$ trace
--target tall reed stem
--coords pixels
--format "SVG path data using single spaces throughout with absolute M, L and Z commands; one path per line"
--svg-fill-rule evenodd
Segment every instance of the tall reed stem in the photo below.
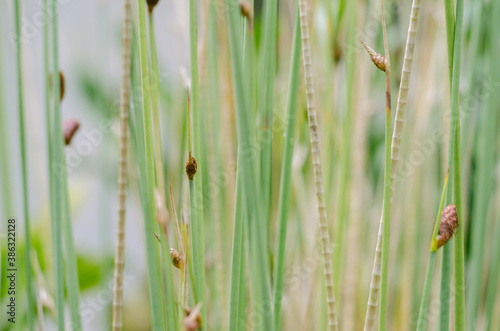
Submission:
M 57 316 L 57 324 L 58 330 L 63 331 L 65 327 L 64 320 L 64 271 L 63 266 L 64 262 L 62 236 L 61 232 L 63 219 L 62 200 L 63 202 L 62 181 L 61 176 L 66 176 L 65 169 L 65 162 L 63 153 L 62 124 L 60 109 L 60 89 L 59 68 L 58 39 L 58 13 L 57 8 L 58 4 L 56 0 L 52 0 L 51 4 L 52 24 L 52 79 L 53 125 L 52 124 L 53 138 L 52 142 L 54 162 L 51 166 L 54 189 L 55 208 L 55 212 L 53 216 L 54 221 L 51 225 L 52 229 L 53 250 L 55 274 L 55 296 Z M 63 167 L 58 171 L 57 164 Z
M 242 176 L 242 183 L 244 195 L 246 224 L 250 262 L 252 301 L 254 311 L 262 311 L 271 301 L 269 273 L 269 264 L 262 262 L 268 260 L 266 253 L 265 232 L 257 218 L 262 216 L 259 202 L 255 156 L 255 151 L 247 147 L 255 142 L 254 130 L 251 125 L 253 121 L 251 117 L 252 112 L 249 106 L 249 97 L 245 82 L 245 71 L 243 65 L 243 54 L 239 14 L 240 8 L 236 0 L 227 0 L 226 9 L 231 60 L 236 116 L 238 146 L 245 149 L 239 154 L 238 165 L 238 171 L 241 166 Z M 257 330 L 273 330 L 273 314 L 265 312 L 262 322 L 254 324 L 253 328 Z
M 296 11 L 293 36 L 292 53 L 290 68 L 290 77 L 289 81 L 287 111 L 284 146 L 281 177 L 280 184 L 280 191 L 278 209 L 278 226 L 276 250 L 275 267 L 274 301 L 275 327 L 276 331 L 281 329 L 281 306 L 283 294 L 283 285 L 285 271 L 286 243 L 287 225 L 290 200 L 291 184 L 292 161 L 295 136 L 295 132 L 298 96 L 299 92 L 301 49 L 301 38 L 299 8 L 297 7 Z
M 302 45 L 302 58 L 305 82 L 307 101 L 307 108 L 309 125 L 311 149 L 318 208 L 320 233 L 322 244 L 322 250 L 326 291 L 328 322 L 328 329 L 332 331 L 338 329 L 337 316 L 336 312 L 333 273 L 331 253 L 331 244 L 329 236 L 325 202 L 324 197 L 323 179 L 321 163 L 319 137 L 315 104 L 314 97 L 314 90 L 312 70 L 310 39 L 308 20 L 308 5 L 307 0 L 299 0 L 299 5 Z
M 25 125 L 24 118 L 24 98 L 23 94 L 22 61 L 21 34 L 21 0 L 15 0 L 15 29 L 17 37 L 16 40 L 17 70 L 18 94 L 18 103 L 19 133 L 21 152 L 22 183 L 23 201 L 23 210 L 25 242 L 24 265 L 26 281 L 27 307 L 28 327 L 32 331 L 34 327 L 34 321 L 33 317 L 36 310 L 35 303 L 34 289 L 32 279 L 32 269 L 30 261 L 31 249 L 30 221 L 29 212 L 28 174 L 27 166 L 28 162 L 27 158 Z
M 386 319 L 387 318 L 388 276 L 389 242 L 390 226 L 391 196 L 391 151 L 390 147 L 391 143 L 391 89 L 390 74 L 391 70 L 390 63 L 390 55 L 388 49 L 384 5 L 384 1 L 381 0 L 381 7 L 382 25 L 384 45 L 384 53 L 386 69 L 385 71 L 386 83 L 386 112 L 385 130 L 385 159 L 384 182 L 383 219 L 382 257 L 381 278 L 381 283 L 379 325 L 379 331 L 385 331 L 387 326 Z
M 149 71 L 147 45 L 147 39 L 145 5 L 144 0 L 138 0 L 137 6 L 138 10 L 139 46 L 140 73 L 141 93 L 143 120 L 143 135 L 138 139 L 144 139 L 143 172 L 145 182 L 144 186 L 145 200 L 148 217 L 144 219 L 144 228 L 146 251 L 148 274 L 148 281 L 152 319 L 152 330 L 164 330 L 163 305 L 162 295 L 159 290 L 161 288 L 159 260 L 159 249 L 154 241 L 153 232 L 153 224 L 156 207 L 153 192 L 155 180 L 154 148 L 153 143 L 149 83 Z
M 454 297 L 455 301 L 454 310 L 454 326 L 456 331 L 461 331 L 465 330 L 465 299 L 464 254 L 464 224 L 462 194 L 461 150 L 459 96 L 459 86 L 460 80 L 463 26 L 463 0 L 457 0 L 456 7 L 456 18 L 454 26 L 453 47 L 453 54 L 451 88 L 451 114 L 448 164 L 452 163 L 453 169 L 453 180 L 452 184 L 453 192 L 453 199 L 457 209 L 458 218 L 461 223 L 457 230 L 454 242 Z M 446 20 L 447 25 L 451 24 L 451 20 Z M 450 26 L 447 30 L 452 30 Z
M 113 300 L 112 315 L 112 329 L 116 331 L 122 330 L 123 293 L 123 283 L 125 256 L 125 232 L 126 210 L 127 173 L 128 149 L 128 142 L 129 134 L 128 130 L 129 122 L 129 114 L 131 67 L 131 40 L 132 18 L 131 0 L 123 0 L 122 42 L 122 68 L 120 104 L 120 129 L 119 152 L 118 183 L 118 212 L 115 255 Z
M 190 179 L 190 197 L 192 241 L 193 255 L 193 270 L 195 277 L 195 294 L 196 302 L 202 304 L 201 313 L 202 319 L 205 323 L 202 323 L 202 330 L 206 329 L 206 320 L 207 303 L 205 300 L 206 277 L 205 276 L 205 256 L 204 252 L 205 248 L 204 239 L 204 221 L 203 180 L 203 175 L 202 168 L 206 167 L 206 164 L 200 164 L 197 174 L 197 180 L 194 182 Z M 197 17 L 197 4 L 196 0 L 189 0 L 189 32 L 191 79 L 192 103 L 193 145 L 188 147 L 197 155 L 202 156 L 202 140 L 201 125 L 206 125 L 201 122 L 201 118 L 199 103 L 199 86 L 198 63 L 198 44 Z M 190 124 L 190 120 L 188 117 L 188 128 Z M 207 159 L 202 157 L 202 160 Z

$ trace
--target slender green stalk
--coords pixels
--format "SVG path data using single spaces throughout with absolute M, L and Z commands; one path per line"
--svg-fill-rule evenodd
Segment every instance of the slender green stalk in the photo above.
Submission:
M 156 41 L 153 14 L 153 10 L 151 10 L 148 15 L 149 29 L 149 39 L 150 53 L 151 69 L 150 74 L 149 87 L 151 94 L 151 99 L 153 122 L 154 128 L 153 132 L 154 136 L 155 164 L 155 170 L 156 187 L 158 187 L 160 191 L 162 199 L 165 201 L 166 194 L 165 193 L 165 181 L 163 173 L 163 162 L 162 157 L 163 153 L 162 148 L 162 143 L 160 126 L 159 103 L 159 89 L 160 85 L 159 76 Z
M 297 6 L 293 36 L 292 53 L 290 68 L 290 76 L 288 90 L 288 96 L 286 126 L 284 136 L 284 148 L 282 165 L 278 211 L 278 226 L 274 278 L 275 276 L 274 293 L 274 316 L 275 330 L 281 330 L 281 307 L 283 292 L 284 280 L 286 252 L 286 243 L 287 225 L 290 201 L 291 186 L 292 161 L 295 136 L 295 131 L 297 111 L 297 104 L 299 91 L 300 71 L 301 49 L 301 38 L 299 10 Z
M 143 127 L 144 151 L 143 160 L 145 168 L 144 174 L 147 186 L 145 190 L 147 206 L 150 216 L 155 215 L 155 202 L 153 192 L 155 179 L 153 139 L 152 134 L 152 125 L 150 108 L 149 73 L 147 46 L 147 41 L 145 9 L 146 2 L 139 0 L 137 6 L 138 10 L 139 36 L 139 52 L 141 83 L 141 94 L 143 118 Z M 160 276 L 160 269 L 157 263 L 159 259 L 159 251 L 158 247 L 154 241 L 153 232 L 153 225 L 154 217 L 144 218 L 144 229 L 146 249 L 150 303 L 153 330 L 164 330 L 164 320 L 162 314 L 163 308 L 163 303 L 161 293 L 157 290 L 161 287 Z
M 490 271 L 488 276 L 486 300 L 485 312 L 486 314 L 486 331 L 493 330 L 493 320 L 494 316 L 493 312 L 495 305 L 495 301 L 497 296 L 498 280 L 500 276 L 500 240 L 495 240 L 492 251 L 490 267 Z M 500 238 L 500 220 L 498 218 L 495 233 L 493 238 Z
M 431 290 L 432 282 L 432 278 L 438 243 L 437 238 L 439 230 L 441 213 L 442 212 L 446 194 L 448 179 L 449 174 L 447 174 L 443 188 L 442 196 L 434 226 L 433 232 L 431 240 L 430 250 L 430 254 L 427 269 L 424 286 L 424 290 L 420 307 L 418 322 L 417 327 L 417 331 L 422 331 L 426 329 L 427 323 L 427 315 Z
M 34 289 L 32 279 L 32 269 L 30 261 L 31 247 L 30 223 L 29 210 L 29 202 L 27 165 L 28 163 L 27 156 L 25 124 L 24 119 L 24 102 L 23 89 L 22 66 L 21 30 L 21 0 L 15 0 L 15 29 L 17 37 L 16 42 L 17 68 L 18 94 L 19 135 L 20 135 L 21 158 L 22 180 L 23 204 L 23 217 L 25 221 L 24 227 L 25 241 L 24 268 L 26 280 L 27 307 L 28 327 L 32 331 L 34 327 L 34 321 L 33 317 L 36 310 Z
M 63 210 L 64 220 L 63 225 L 64 245 L 66 256 L 66 268 L 65 266 L 68 298 L 70 308 L 71 324 L 72 330 L 79 331 L 83 330 L 80 312 L 79 283 L 76 254 L 75 252 L 72 227 L 68 185 L 67 180 L 67 175 L 62 175 L 63 205 Z
M 63 254 L 63 245 L 61 231 L 64 217 L 62 208 L 63 194 L 62 176 L 66 176 L 65 167 L 65 162 L 63 153 L 62 124 L 60 108 L 60 88 L 59 65 L 58 42 L 58 23 L 57 0 L 52 0 L 51 5 L 52 13 L 52 73 L 52 92 L 53 114 L 53 138 L 52 142 L 54 163 L 51 167 L 54 188 L 55 212 L 52 216 L 53 220 L 52 227 L 53 252 L 55 273 L 55 296 L 57 316 L 57 324 L 58 330 L 63 331 L 65 327 L 64 320 L 64 280 L 63 265 L 64 261 Z M 61 166 L 58 170 L 56 165 Z
M 188 110 L 187 114 L 188 120 L 188 145 L 189 151 L 188 160 L 186 163 L 186 171 L 189 181 L 190 216 L 191 222 L 191 245 L 193 253 L 192 257 L 193 261 L 194 291 L 195 302 L 205 304 L 202 306 L 206 306 L 205 297 L 205 256 L 203 223 L 200 224 L 200 218 L 197 218 L 197 210 L 196 189 L 194 181 L 194 177 L 197 172 L 197 164 L 195 160 L 192 156 L 191 143 L 190 107 L 189 94 L 188 95 Z M 206 308 L 201 310 L 203 315 L 202 320 L 206 320 Z M 202 329 L 206 329 L 206 323 L 203 322 Z
M 395 122 L 392 136 L 391 149 L 391 168 L 390 197 L 391 203 L 394 196 L 396 179 L 396 172 L 398 168 L 399 154 L 404 126 L 404 120 L 406 115 L 407 99 L 415 46 L 415 42 L 420 10 L 420 0 L 413 0 L 411 10 L 403 64 L 397 104 L 396 109 Z M 374 328 L 377 310 L 380 285 L 380 280 L 383 234 L 383 216 L 382 214 L 380 222 L 371 279 L 369 296 L 366 313 L 364 331 L 374 330 Z
M 234 95 L 235 99 L 238 144 L 243 150 L 238 161 L 238 168 L 241 168 L 243 179 L 242 183 L 245 200 L 245 207 L 247 222 L 250 261 L 252 300 L 254 311 L 264 311 L 262 323 L 253 326 L 256 330 L 272 330 L 272 312 L 267 311 L 265 307 L 271 302 L 269 279 L 268 264 L 261 261 L 267 261 L 265 241 L 265 233 L 257 219 L 261 217 L 257 187 L 255 159 L 255 151 L 249 148 L 255 140 L 255 136 L 251 126 L 252 121 L 248 92 L 246 88 L 242 57 L 243 53 L 241 41 L 241 29 L 239 29 L 239 6 L 236 0 L 227 0 L 226 10 L 230 48 Z
M 306 90 L 311 149 L 315 184 L 318 207 L 320 232 L 322 244 L 322 251 L 324 268 L 328 321 L 328 329 L 333 331 L 338 329 L 337 316 L 335 304 L 334 281 L 331 254 L 331 244 L 328 231 L 328 225 L 324 197 L 323 178 L 321 164 L 319 137 L 317 122 L 317 117 L 314 99 L 314 91 L 312 71 L 311 52 L 309 27 L 308 22 L 308 5 L 306 0 L 299 0 L 299 7 L 301 28 L 302 48 L 302 60 L 303 64 Z
M 486 319 L 486 331 L 489 331 L 493 329 L 493 324 L 495 301 L 497 297 L 498 281 L 500 273 L 500 240 L 496 239 L 500 237 L 500 216 L 496 222 L 496 227 L 494 237 L 495 239 L 491 250 L 490 267 L 488 277 L 485 306 L 484 310 Z M 496 54 L 500 54 L 500 45 L 496 41 L 497 36 L 493 29 L 489 31 L 490 35 L 490 68 L 493 72 L 493 81 L 499 81 L 500 75 L 500 69 L 496 61 Z M 497 109 L 500 98 L 496 92 L 491 99 L 490 110 L 493 117 L 488 119 L 490 121 L 497 124 L 500 117 L 497 113 Z M 500 14 L 500 2 L 495 2 L 491 11 L 490 22 L 493 22 Z M 500 198 L 500 192 L 496 194 Z M 497 201 L 497 207 L 499 204 Z
M 354 110 L 353 104 L 354 96 L 354 82 L 356 58 L 354 55 L 346 57 L 346 106 L 342 126 L 342 139 L 340 167 L 340 171 L 337 212 L 336 218 L 337 224 L 335 231 L 334 240 L 336 249 L 334 251 L 334 284 L 340 284 L 340 276 L 342 273 L 342 261 L 346 248 L 344 244 L 345 233 L 345 229 L 349 219 L 349 207 L 348 198 L 350 194 L 352 152 L 352 121 Z M 347 36 L 348 42 L 356 43 L 355 36 L 357 17 L 357 5 L 356 1 L 350 1 L 347 5 L 348 23 L 349 21 Z
M 195 277 L 195 293 L 196 303 L 202 303 L 201 314 L 202 320 L 206 321 L 207 302 L 205 300 L 205 287 L 206 282 L 205 271 L 205 259 L 204 252 L 205 248 L 204 241 L 204 227 L 203 218 L 204 214 L 203 187 L 203 167 L 208 166 L 205 164 L 199 164 L 197 180 L 192 184 L 190 180 L 190 197 L 192 233 L 191 239 L 193 244 L 193 269 Z M 197 24 L 197 7 L 196 0 L 189 0 L 189 21 L 191 80 L 192 101 L 193 141 L 192 150 L 194 154 L 200 155 L 202 160 L 207 160 L 202 155 L 202 140 L 201 125 L 205 125 L 202 121 L 199 104 L 199 89 L 198 66 L 198 49 L 197 45 L 198 41 Z M 206 330 L 206 323 L 202 323 L 202 329 Z M 198 208 L 199 213 L 193 213 L 195 207 Z M 196 196 L 192 196 L 191 193 L 196 193 Z M 189 147 L 191 152 L 191 144 Z M 192 189 L 196 191 L 191 192 Z
M 262 193 L 263 215 L 261 226 L 264 226 L 267 240 L 268 224 L 271 206 L 272 170 L 272 151 L 273 129 L 273 103 L 274 81 L 275 71 L 277 23 L 278 0 L 269 0 L 264 2 L 264 18 L 262 26 L 262 31 L 264 34 L 264 40 L 263 47 L 260 59 L 261 81 L 259 88 L 261 92 L 256 95 L 260 98 L 259 104 L 261 120 L 261 124 L 262 143 L 260 172 Z
M 112 318 L 112 330 L 117 331 L 122 330 L 123 294 L 123 278 L 125 259 L 125 233 L 126 211 L 127 171 L 128 158 L 129 122 L 131 66 L 131 41 L 132 17 L 131 0 L 123 0 L 122 44 L 122 68 L 120 104 L 120 129 L 119 152 L 118 183 L 118 212 L 115 250 L 114 275 Z
M 463 0 L 457 0 L 456 11 L 456 17 L 453 47 L 453 58 L 451 92 L 451 111 L 450 134 L 448 164 L 452 163 L 453 167 L 452 175 L 453 175 L 452 187 L 453 191 L 453 199 L 457 209 L 458 218 L 461 223 L 457 230 L 454 242 L 454 297 L 455 301 L 454 310 L 454 326 L 456 331 L 461 331 L 465 330 L 465 299 L 464 254 L 464 220 L 462 210 L 462 183 L 460 141 L 460 121 L 459 98 L 459 88 L 461 64 L 462 41 L 463 19 Z M 447 26 L 451 21 L 447 19 Z
M 450 290 L 452 267 L 452 245 L 446 245 L 443 247 L 442 268 L 441 278 L 440 311 L 440 331 L 449 331 L 450 307 Z M 448 56 L 449 72 L 450 88 L 452 83 L 453 50 L 455 15 L 453 1 L 444 1 L 446 27 Z M 452 203 L 452 185 L 448 185 L 447 192 L 446 203 Z M 448 168 L 453 177 L 452 159 L 450 152 L 450 145 L 448 156 Z M 452 177 L 450 181 L 454 181 Z
M 236 182 L 236 191 L 234 215 L 233 240 L 233 245 L 231 261 L 230 295 L 229 310 L 229 330 L 239 330 L 242 323 L 238 323 L 243 317 L 239 315 L 241 304 L 241 292 L 245 290 L 241 286 L 242 273 L 244 272 L 244 221 L 242 192 L 241 177 L 241 171 L 237 167 Z
M 391 75 L 390 58 L 388 47 L 385 18 L 384 1 L 381 0 L 381 5 L 382 27 L 384 43 L 384 53 L 386 69 L 385 71 L 386 83 L 386 117 L 385 126 L 386 130 L 385 135 L 385 159 L 384 182 L 383 219 L 382 257 L 381 274 L 381 283 L 379 323 L 379 331 L 386 331 L 387 305 L 388 268 L 390 233 L 390 225 L 391 197 L 391 137 L 391 84 L 390 79 Z
M 491 179 L 494 174 L 494 169 L 496 161 L 496 156 L 491 144 L 496 138 L 496 128 L 498 124 L 497 105 L 498 97 L 496 94 L 488 99 L 485 110 L 479 112 L 479 130 L 477 148 L 477 176 L 476 185 L 474 189 L 476 193 L 472 210 L 472 216 L 474 221 L 471 227 L 471 253 L 469 266 L 470 284 L 468 291 L 468 316 L 468 325 L 467 330 L 472 330 L 477 328 L 477 317 L 482 295 L 483 275 L 482 277 L 483 265 L 483 260 L 485 245 L 485 235 L 487 232 L 487 224 L 489 206 L 492 202 L 492 198 L 494 191 L 494 183 Z M 490 59 L 489 64 L 490 72 L 495 75 L 496 81 L 500 75 L 500 71 L 495 60 L 500 49 L 497 38 L 492 28 L 488 33 L 493 37 L 487 38 L 489 45 L 488 54 Z M 500 13 L 500 5 L 496 4 L 491 7 L 490 22 L 496 22 L 496 14 Z M 492 260 L 492 266 L 496 262 Z

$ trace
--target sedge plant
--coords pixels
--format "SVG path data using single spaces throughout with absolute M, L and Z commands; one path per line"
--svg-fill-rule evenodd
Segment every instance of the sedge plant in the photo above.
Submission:
M 299 6 L 302 46 L 302 59 L 306 92 L 307 108 L 312 158 L 313 167 L 319 217 L 319 224 L 322 247 L 322 251 L 325 281 L 328 322 L 328 329 L 334 331 L 338 329 L 337 315 L 335 303 L 335 298 L 333 272 L 331 252 L 331 243 L 328 231 L 328 226 L 324 196 L 323 179 L 321 163 L 319 137 L 316 108 L 315 108 L 311 53 L 310 36 L 308 21 L 308 4 L 306 0 L 299 0 Z
M 129 133 L 129 115 L 131 68 L 131 49 L 132 9 L 130 0 L 123 0 L 122 42 L 122 69 L 120 103 L 120 130 L 119 153 L 118 182 L 118 214 L 115 252 L 114 273 L 112 324 L 112 330 L 117 331 L 122 330 L 123 294 L 123 278 L 125 259 L 125 221 L 126 211 L 127 177 Z

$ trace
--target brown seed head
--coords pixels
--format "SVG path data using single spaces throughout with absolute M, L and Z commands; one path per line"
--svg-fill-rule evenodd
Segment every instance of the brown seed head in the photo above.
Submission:
M 241 15 L 247 19 L 248 23 L 248 27 L 251 32 L 253 28 L 253 17 L 251 7 L 246 1 L 242 0 L 240 0 L 239 3 L 240 7 Z
M 170 248 L 172 263 L 176 268 L 181 269 L 184 267 L 184 261 L 182 256 L 176 249 L 172 248 Z
M 200 329 L 202 324 L 201 315 L 200 313 L 201 309 L 201 303 L 199 303 L 192 309 L 188 308 L 184 308 L 186 315 L 184 319 L 184 327 L 186 331 L 194 331 Z
M 65 80 L 62 71 L 59 71 L 59 76 L 60 94 L 60 100 L 62 101 L 63 98 L 65 94 Z M 49 79 L 49 84 L 51 90 L 53 85 L 52 80 L 52 74 L 50 74 Z
M 155 6 L 158 4 L 159 0 L 146 0 L 148 6 L 148 10 L 150 14 L 151 14 Z
M 78 129 L 80 124 L 78 120 L 74 119 L 67 119 L 63 121 L 63 133 L 65 144 L 65 145 L 69 145 L 75 133 Z
M 193 180 L 195 173 L 196 175 L 197 169 L 197 164 L 195 158 L 190 156 L 188 159 L 188 161 L 186 163 L 185 170 L 189 180 Z
M 458 217 L 457 213 L 456 206 L 450 203 L 442 212 L 437 239 L 438 241 L 438 248 L 446 244 L 451 237 L 452 237 L 459 225 L 458 221 Z
M 361 42 L 369 54 L 372 61 L 375 65 L 376 67 L 385 72 L 386 70 L 386 66 L 385 57 L 380 54 L 376 52 L 362 40 L 361 41 Z

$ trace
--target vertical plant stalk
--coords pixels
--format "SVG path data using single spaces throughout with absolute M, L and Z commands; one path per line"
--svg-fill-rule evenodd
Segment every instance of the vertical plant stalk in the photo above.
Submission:
M 417 331 L 424 331 L 427 325 L 427 315 L 432 283 L 432 277 L 433 273 L 436 254 L 438 247 L 438 236 L 440 225 L 440 221 L 441 213 L 443 209 L 446 193 L 448 181 L 449 173 L 447 173 L 444 184 L 442 194 L 441 200 L 434 226 L 431 242 L 429 259 L 427 269 L 424 286 L 424 291 L 422 297 L 417 325 Z
M 28 178 L 26 141 L 26 137 L 24 117 L 24 101 L 23 90 L 22 67 L 21 29 L 21 0 L 15 0 L 15 29 L 17 37 L 16 40 L 17 70 L 18 94 L 19 136 L 20 140 L 21 154 L 22 181 L 23 203 L 23 217 L 25 221 L 25 242 L 24 265 L 26 281 L 27 307 L 28 328 L 33 331 L 34 325 L 34 321 L 33 317 L 36 309 L 34 291 L 32 279 L 32 269 L 30 261 L 31 245 L 29 207 Z
M 170 175 L 168 175 L 169 191 L 170 195 L 170 199 L 173 217 L 175 224 L 176 235 L 180 252 L 181 255 L 184 261 L 183 266 L 181 270 L 181 283 L 180 296 L 180 300 L 182 307 L 187 307 L 187 266 L 188 260 L 184 243 L 184 240 L 180 230 L 179 223 L 175 206 L 174 197 L 172 191 L 171 183 L 170 179 Z
M 160 85 L 156 41 L 153 14 L 153 8 L 149 7 L 150 9 L 148 13 L 149 23 L 149 39 L 151 66 L 151 70 L 149 84 L 151 95 L 152 112 L 154 129 L 154 140 L 156 185 L 159 189 L 161 195 L 162 201 L 165 201 L 166 194 L 165 189 L 165 183 L 163 171 L 162 148 L 161 132 L 160 128 L 159 101 L 159 91 Z
M 65 267 L 67 283 L 67 294 L 70 308 L 71 326 L 72 330 L 80 331 L 83 330 L 80 312 L 79 285 L 77 261 L 74 245 L 73 233 L 72 229 L 69 191 L 66 174 L 64 174 L 61 179 L 62 179 L 63 201 L 62 200 L 64 221 L 63 226 L 64 242 L 64 246 L 66 250 L 66 267 Z
M 239 309 L 242 303 L 240 302 L 241 296 L 241 292 L 244 291 L 244 286 L 241 286 L 241 279 L 243 276 L 244 270 L 244 225 L 243 206 L 241 178 L 241 171 L 237 166 L 235 197 L 234 221 L 233 234 L 233 239 L 231 263 L 230 293 L 229 312 L 229 330 L 240 330 L 242 323 L 237 322 L 244 317 L 239 315 Z
M 193 252 L 193 271 L 195 275 L 195 302 L 202 304 L 201 311 L 201 318 L 205 321 L 202 325 L 202 329 L 206 330 L 207 312 L 207 303 L 205 300 L 205 289 L 206 279 L 205 275 L 204 236 L 203 212 L 204 208 L 203 191 L 203 168 L 208 165 L 202 163 L 198 172 L 197 181 L 190 180 L 190 200 L 192 232 Z M 193 144 L 189 146 L 189 150 L 200 155 L 205 152 L 202 149 L 201 125 L 206 125 L 201 122 L 201 118 L 199 103 L 199 86 L 198 63 L 198 50 L 197 11 L 197 0 L 189 0 L 189 22 L 191 81 L 191 86 L 193 105 L 192 113 L 193 129 Z M 190 125 L 190 119 L 188 116 L 188 128 Z M 200 211 L 196 214 L 196 207 Z M 202 156 L 202 160 L 207 159 Z M 191 193 L 192 189 L 196 191 Z M 191 196 L 192 193 L 197 195 Z
M 191 130 L 189 92 L 188 93 L 188 110 L 187 114 L 188 120 L 188 147 L 189 151 L 188 156 L 188 160 L 185 167 L 189 182 L 189 193 L 191 225 L 191 238 L 193 254 L 193 268 L 194 280 L 195 302 L 201 303 L 204 306 L 206 306 L 205 295 L 205 261 L 203 224 L 200 224 L 201 218 L 197 218 L 196 193 L 197 188 L 195 186 L 194 177 L 197 172 L 197 163 L 192 155 L 191 142 Z M 206 323 L 207 319 L 206 312 L 206 308 L 202 308 L 202 319 L 204 322 L 201 327 L 204 331 L 207 328 Z
M 320 232 L 322 244 L 322 250 L 326 291 L 328 322 L 328 330 L 338 330 L 337 316 L 336 311 L 331 252 L 331 244 L 328 231 L 328 227 L 324 197 L 323 178 L 322 173 L 320 151 L 319 136 L 317 122 L 317 117 L 314 99 L 314 91 L 312 71 L 311 52 L 309 35 L 308 14 L 307 0 L 299 0 L 300 24 L 301 28 L 302 48 L 302 58 L 304 73 L 306 91 L 308 119 L 309 123 L 311 148 L 315 185 L 318 207 Z
M 263 30 L 264 34 L 263 39 L 263 48 L 260 60 L 261 80 L 262 84 L 260 93 L 258 93 L 261 121 L 262 139 L 261 164 L 260 173 L 262 194 L 263 214 L 261 226 L 265 229 L 266 239 L 268 231 L 271 206 L 272 172 L 272 156 L 273 126 L 273 99 L 276 51 L 276 47 L 278 0 L 266 0 L 264 4 Z M 249 41 L 253 44 L 253 38 Z
M 262 263 L 267 260 L 264 230 L 259 224 L 258 219 L 261 215 L 260 203 L 258 192 L 258 186 L 259 180 L 257 180 L 255 151 L 246 147 L 255 142 L 255 135 L 252 125 L 253 121 L 247 85 L 245 84 L 246 78 L 243 63 L 243 52 L 241 39 L 240 16 L 240 8 L 236 0 L 226 0 L 227 29 L 230 49 L 234 96 L 234 100 L 236 108 L 236 119 L 238 144 L 241 148 L 245 147 L 245 151 L 239 154 L 238 169 L 242 171 L 242 179 L 241 183 L 243 188 L 247 239 L 248 239 L 251 280 L 252 307 L 253 311 L 261 311 L 271 303 L 271 296 L 269 276 L 269 263 Z M 262 314 L 262 322 L 254 325 L 254 330 L 273 330 L 273 313 Z
M 396 172 L 398 168 L 399 154 L 406 113 L 407 101 L 415 44 L 415 38 L 418 24 L 420 9 L 420 0 L 413 0 L 406 44 L 400 84 L 393 132 L 391 146 L 391 163 L 390 196 L 391 204 L 395 192 Z M 373 330 L 375 323 L 377 310 L 380 285 L 383 233 L 383 214 L 380 221 L 370 286 L 364 330 L 366 331 Z
M 453 183 L 453 199 L 457 208 L 458 218 L 463 225 L 458 227 L 454 243 L 454 302 L 454 323 L 455 331 L 465 331 L 465 286 L 464 253 L 464 224 L 462 196 L 461 149 L 459 95 L 459 86 L 460 80 L 463 26 L 463 13 L 464 7 L 463 0 L 457 0 L 456 9 L 456 16 L 454 33 L 453 52 L 452 82 L 451 87 L 451 107 L 452 117 L 450 125 L 450 129 L 449 158 L 453 157 Z
M 285 138 L 280 185 L 280 189 L 278 209 L 278 226 L 275 264 L 274 305 L 274 312 L 275 316 L 274 321 L 275 325 L 274 330 L 281 330 L 281 306 L 283 293 L 286 253 L 286 241 L 288 214 L 289 210 L 291 187 L 292 162 L 295 137 L 295 132 L 298 96 L 299 92 L 301 49 L 301 38 L 299 10 L 297 6 L 296 12 L 295 23 L 293 35 L 292 54 L 290 69 L 290 75 L 288 91 L 287 116 L 286 126 L 284 136 Z
M 385 17 L 384 0 L 381 0 L 381 7 L 382 25 L 384 45 L 384 57 L 386 84 L 386 99 L 385 146 L 384 193 L 382 218 L 383 220 L 382 254 L 381 257 L 382 261 L 381 270 L 380 303 L 379 326 L 379 331 L 385 331 L 387 327 L 386 321 L 387 317 L 388 278 L 388 269 L 390 234 L 391 193 L 391 140 L 390 136 L 391 132 L 391 84 L 390 79 L 391 75 L 390 56 L 388 48 Z
M 53 123 L 52 127 L 53 133 L 52 141 L 54 162 L 51 166 L 52 176 L 52 183 L 54 186 L 54 213 L 52 217 L 55 221 L 51 224 L 52 230 L 53 250 L 55 274 L 55 296 L 57 316 L 57 326 L 59 331 L 63 331 L 65 327 L 64 319 L 64 265 L 62 236 L 61 232 L 63 219 L 62 203 L 63 199 L 62 180 L 61 176 L 66 176 L 64 155 L 63 154 L 62 123 L 60 109 L 60 76 L 57 74 L 52 74 L 52 80 Z M 52 0 L 51 4 L 52 28 L 52 65 L 53 73 L 59 73 L 58 40 L 58 13 L 57 8 L 58 4 L 56 0 Z M 61 165 L 63 169 L 58 169 L 57 165 Z
M 141 93 L 143 120 L 143 136 L 138 139 L 144 138 L 144 156 L 143 173 L 145 182 L 144 197 L 149 217 L 144 219 L 144 228 L 146 251 L 148 274 L 148 283 L 150 299 L 150 304 L 153 330 L 164 330 L 163 307 L 162 293 L 158 290 L 161 288 L 159 258 L 159 249 L 157 245 L 154 241 L 153 232 L 153 224 L 156 207 L 153 193 L 155 178 L 154 149 L 153 144 L 151 111 L 150 113 L 149 68 L 148 63 L 147 40 L 145 5 L 144 0 L 138 0 L 137 6 L 138 12 L 139 48 L 140 72 Z
M 122 330 L 123 292 L 123 283 L 125 256 L 125 231 L 126 209 L 127 172 L 128 150 L 128 141 L 129 135 L 128 128 L 129 122 L 131 63 L 131 40 L 132 18 L 131 0 L 123 0 L 124 11 L 123 11 L 122 34 L 122 74 L 120 104 L 120 129 L 119 152 L 118 185 L 118 214 L 115 253 L 114 279 L 112 317 L 112 330 L 117 331 Z

